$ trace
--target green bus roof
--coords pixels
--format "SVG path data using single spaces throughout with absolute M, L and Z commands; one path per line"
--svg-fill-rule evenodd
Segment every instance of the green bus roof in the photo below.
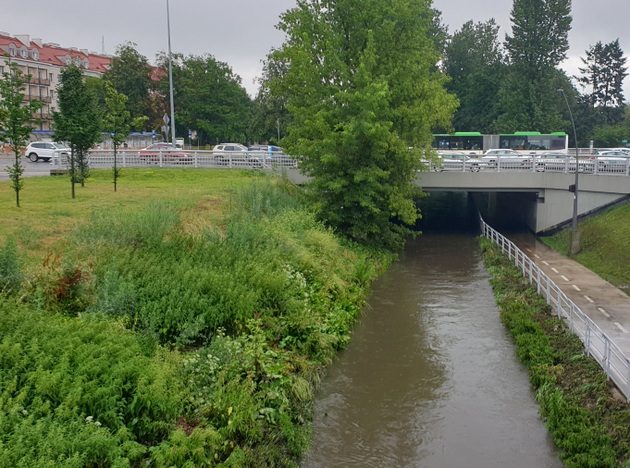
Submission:
M 541 133 L 536 131 L 518 131 L 513 133 L 516 136 L 537 136 L 541 135 Z
M 483 135 L 479 132 L 455 132 L 451 135 L 454 136 L 481 136 Z

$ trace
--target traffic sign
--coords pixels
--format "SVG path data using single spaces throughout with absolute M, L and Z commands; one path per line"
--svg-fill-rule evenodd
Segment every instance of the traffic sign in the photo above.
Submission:
M 170 119 L 168 115 L 165 113 L 163 116 L 163 120 L 166 126 L 167 125 L 170 123 Z

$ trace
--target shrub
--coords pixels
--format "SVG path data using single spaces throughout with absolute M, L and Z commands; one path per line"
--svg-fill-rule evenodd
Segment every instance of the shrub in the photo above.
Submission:
M 40 466 L 63 461 L 71 466 L 103 466 L 128 458 L 139 459 L 146 451 L 146 446 L 155 445 L 168 436 L 181 410 L 181 388 L 176 379 L 176 362 L 161 351 L 148 358 L 134 336 L 115 325 L 95 319 L 79 319 L 34 311 L 27 306 L 5 301 L 0 304 L 0 430 L 0 461 L 15 460 L 15 465 Z

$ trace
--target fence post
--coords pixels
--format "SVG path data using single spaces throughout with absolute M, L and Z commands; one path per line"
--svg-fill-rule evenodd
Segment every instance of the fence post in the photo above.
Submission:
M 196 150 L 193 155 L 194 165 L 195 168 L 197 168 L 199 167 L 198 162 L 198 154 Z
M 585 336 L 585 345 L 587 356 L 591 356 L 590 349 L 590 345 L 591 331 L 590 322 L 587 321 L 586 324 L 587 326 Z
M 161 149 L 159 152 L 159 167 L 163 167 L 163 154 Z

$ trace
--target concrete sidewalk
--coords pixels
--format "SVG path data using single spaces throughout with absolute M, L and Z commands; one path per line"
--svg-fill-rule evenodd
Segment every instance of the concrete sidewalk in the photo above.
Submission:
M 508 237 L 540 267 L 559 288 L 621 348 L 626 356 L 630 357 L 630 297 L 621 290 L 606 281 L 590 270 L 578 263 L 556 252 L 539 241 L 533 235 L 516 234 Z

